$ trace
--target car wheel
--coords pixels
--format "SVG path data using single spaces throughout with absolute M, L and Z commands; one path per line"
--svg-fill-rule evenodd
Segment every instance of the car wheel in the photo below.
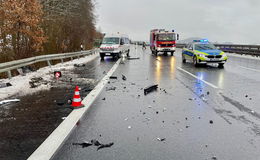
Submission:
M 158 55 L 158 51 L 157 51 L 154 52 L 156 57 Z
M 127 57 L 131 57 L 129 55 L 130 51 L 131 50 L 128 50 L 127 55 Z
M 219 63 L 218 66 L 218 68 L 224 68 L 224 63 Z
M 105 56 L 102 54 L 100 54 L 101 61 L 102 59 L 103 61 Z
M 175 55 L 174 54 L 174 52 L 171 52 L 171 56 Z
M 195 55 L 193 58 L 193 63 L 195 67 L 198 67 L 197 57 Z
M 186 63 L 186 60 L 183 54 L 182 57 L 182 62 L 185 63 Z

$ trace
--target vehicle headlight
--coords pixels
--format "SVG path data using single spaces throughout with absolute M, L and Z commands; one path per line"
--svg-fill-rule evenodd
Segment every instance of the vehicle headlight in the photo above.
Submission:
M 205 57 L 205 55 L 203 54 L 196 54 L 200 57 L 206 58 Z

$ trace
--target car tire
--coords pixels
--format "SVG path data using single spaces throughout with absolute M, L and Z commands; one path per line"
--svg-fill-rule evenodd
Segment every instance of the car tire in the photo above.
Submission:
M 175 55 L 174 54 L 174 52 L 171 52 L 171 56 Z
M 127 53 L 127 57 L 130 57 L 129 52 L 130 54 L 130 50 L 128 50 Z
M 183 54 L 182 57 L 182 62 L 185 63 L 186 63 L 186 60 Z
M 199 65 L 197 61 L 197 57 L 195 55 L 193 58 L 193 63 L 195 67 L 198 67 Z
M 104 56 L 105 58 L 104 54 L 100 54 L 101 61 L 102 60 L 104 60 Z
M 155 56 L 158 56 L 158 51 L 153 52 L 155 53 Z
M 218 66 L 218 68 L 224 68 L 224 63 L 219 63 Z

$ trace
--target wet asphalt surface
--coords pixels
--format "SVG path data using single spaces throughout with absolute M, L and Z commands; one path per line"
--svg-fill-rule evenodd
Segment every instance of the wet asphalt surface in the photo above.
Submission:
M 37 148 L 51 133 L 63 120 L 72 110 L 67 101 L 73 97 L 75 86 L 79 85 L 82 89 L 80 93 L 82 98 L 86 96 L 104 76 L 106 71 L 107 73 L 116 61 L 108 58 L 106 61 L 101 62 L 99 58 L 97 58 L 92 61 L 85 64 L 85 66 L 75 67 L 71 70 L 62 70 L 62 78 L 57 81 L 54 79 L 47 83 L 50 83 L 52 87 L 49 91 L 42 91 L 34 94 L 21 97 L 12 97 L 21 99 L 19 103 L 0 106 L 0 147 L 0 159 L 7 160 L 18 160 L 27 159 Z
M 230 57 L 224 69 L 220 69 L 213 65 L 196 68 L 190 63 L 182 64 L 180 54 L 182 50 L 178 50 L 173 57 L 160 55 L 158 57 L 152 56 L 148 48 L 144 53 L 139 46 L 136 50 L 132 47 L 130 56 L 135 57 L 140 57 L 140 59 L 122 61 L 114 74 L 118 79 L 111 79 L 105 88 L 116 87 L 116 90 L 108 90 L 104 89 L 98 98 L 87 112 L 82 120 L 58 152 L 53 159 L 58 160 L 76 159 L 101 160 L 156 160 L 160 159 L 167 160 L 174 160 L 172 159 L 185 160 L 217 159 L 224 160 L 260 160 L 260 101 L 258 100 L 260 96 L 260 72 L 246 69 L 245 67 L 259 70 L 260 61 L 234 57 Z M 72 143 L 80 143 L 93 140 L 91 139 L 95 139 L 104 144 L 114 143 L 111 147 L 98 150 L 96 146 L 82 147 Z M 145 96 L 143 88 L 154 84 L 158 84 L 158 90 Z M 214 88 L 178 69 L 179 67 L 218 87 Z M 121 80 L 122 74 L 126 76 L 127 80 Z

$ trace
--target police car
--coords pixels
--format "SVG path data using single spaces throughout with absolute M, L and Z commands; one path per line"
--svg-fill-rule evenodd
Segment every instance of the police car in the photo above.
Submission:
M 228 58 L 226 54 L 222 51 L 218 49 L 211 43 L 207 40 L 205 39 L 201 39 L 203 40 L 195 40 L 191 43 L 188 44 L 182 51 L 182 62 L 186 64 L 186 60 L 192 61 L 194 65 L 197 66 L 201 64 L 205 64 L 212 63 L 218 64 L 219 69 L 220 68 L 223 68 L 225 63 L 226 62 Z

